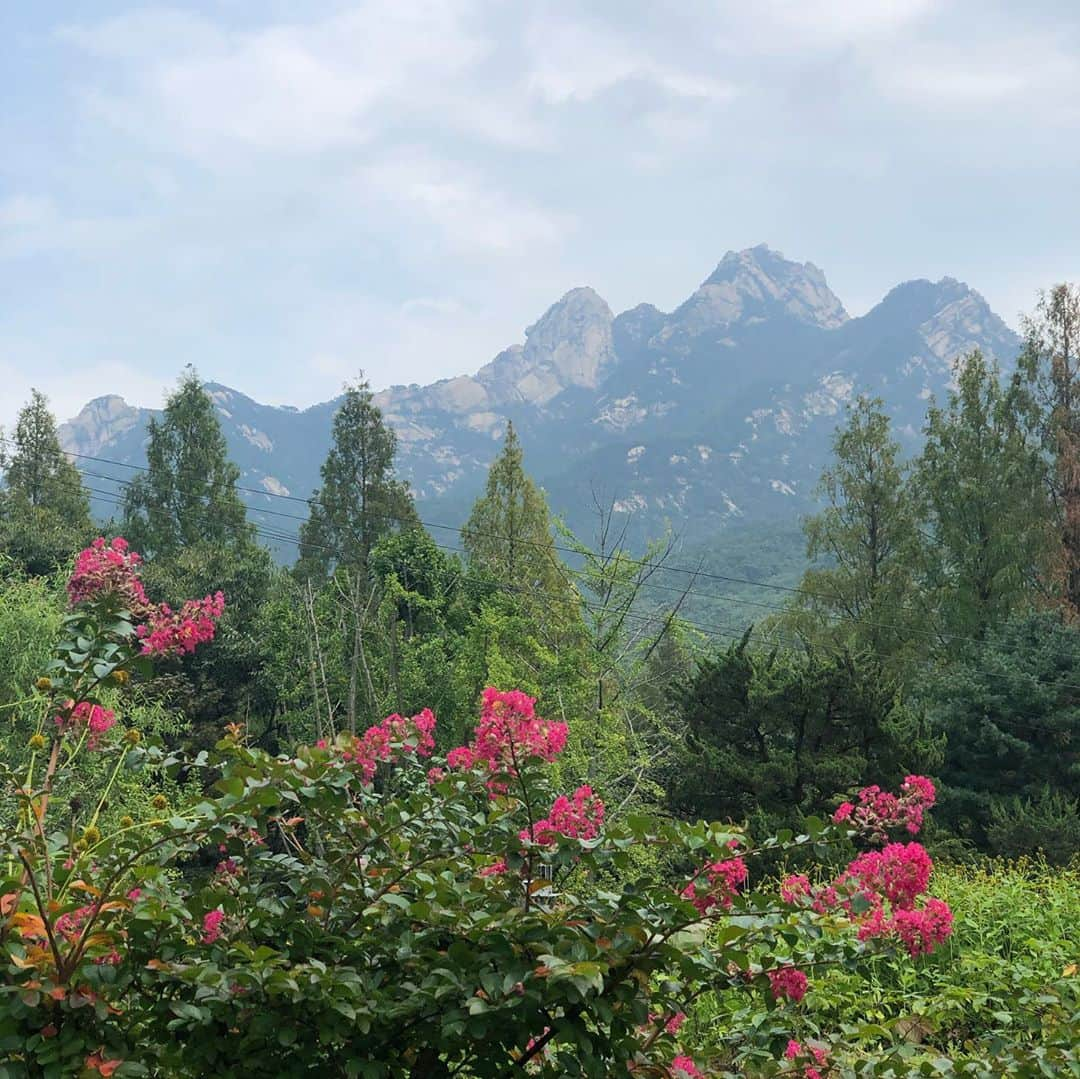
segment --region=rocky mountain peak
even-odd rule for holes
[[[73,419],[60,425],[58,429],[58,435],[62,446],[69,452],[94,455],[102,448],[143,422],[144,416],[141,410],[130,405],[119,395],[111,394],[96,398],[87,403]]]

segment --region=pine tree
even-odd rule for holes
[[[1041,570],[1046,566],[1050,540],[1045,464],[1037,443],[1027,434],[1031,424],[1030,398],[1018,384],[1003,389],[997,365],[990,365],[977,350],[964,359],[957,373],[957,385],[946,408],[930,408],[925,426],[926,444],[914,470],[914,484],[928,529],[922,548],[922,566],[931,605],[936,611],[942,633],[979,637],[1032,597]]]
[[[917,532],[917,519],[911,489],[881,400],[861,397],[850,407],[848,424],[834,436],[834,461],[822,474],[818,492],[828,501],[825,509],[805,522],[808,558],[822,563],[804,574],[800,604],[818,618],[818,627],[853,650],[868,650],[882,659],[896,656],[910,639],[904,628],[912,613],[905,602],[914,584],[913,561]]]
[[[1033,316],[1025,320],[1026,345],[1019,361],[1019,368],[1039,410],[1038,432],[1054,466],[1049,475],[1051,496],[1058,523],[1060,542],[1059,588],[1065,602],[1076,612],[1080,612],[1080,288],[1070,284],[1059,284],[1041,297]]]
[[[418,523],[408,484],[395,478],[396,435],[384,421],[366,380],[346,388],[345,399],[334,417],[331,448],[321,469],[322,483],[310,500],[309,518],[300,531],[302,572],[325,575],[337,564],[366,574],[372,550],[382,537]]]
[[[565,569],[559,562],[552,535],[552,525],[545,497],[524,470],[522,449],[512,424],[508,422],[503,449],[489,468],[485,491],[476,501],[462,535],[463,545],[471,567],[495,582],[533,593],[543,602],[543,593],[565,596],[568,587]]]
[[[235,488],[240,472],[228,458],[226,444],[211,399],[201,386],[195,372],[189,369],[167,402],[161,420],[151,419],[148,425],[147,471],[138,477],[127,489],[124,510],[124,532],[135,547],[148,554],[170,556],[185,548],[200,544],[235,547],[251,542],[252,530],[246,519],[246,509]]]

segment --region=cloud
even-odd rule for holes
[[[127,66],[128,87],[122,92],[93,91],[85,99],[99,116],[152,141],[174,140],[178,150],[207,158],[231,148],[296,155],[365,143],[396,118],[396,110],[437,105],[432,88],[456,79],[484,56],[492,45],[466,25],[472,5],[448,0],[396,0],[391,6],[368,0],[324,19],[225,31],[206,20],[171,11],[125,15],[96,27],[67,27],[61,34],[65,41],[96,58]]]
[[[675,63],[664,62],[649,50],[622,38],[612,26],[577,18],[561,17],[543,19],[534,17],[528,29],[529,51],[535,58],[527,82],[530,91],[548,104],[584,103],[617,86],[629,83],[646,83],[666,96],[722,104],[729,102],[738,92],[733,85],[708,73],[689,71]]]
[[[407,230],[419,221],[435,229],[444,245],[459,256],[511,256],[517,258],[536,258],[537,249],[546,249],[559,245],[574,227],[574,218],[569,214],[549,211],[527,200],[511,197],[471,170],[431,156],[421,151],[401,154],[359,170],[356,177],[361,190],[396,208],[401,217],[400,226]]]

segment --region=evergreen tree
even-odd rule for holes
[[[15,427],[12,450],[5,460],[6,496],[10,501],[32,507],[45,506],[54,512],[59,520],[73,527],[83,527],[89,523],[88,501],[78,470],[64,455],[59,442],[55,421],[45,396],[35,388],[29,402],[20,410]]]
[[[0,443],[0,464],[5,476],[5,485],[0,494],[0,546],[18,567],[34,575],[48,574],[65,561],[87,539],[92,527],[87,496],[78,471],[63,453],[59,441],[55,421],[44,395],[34,389],[30,401],[20,410],[9,452],[7,443]]]
[[[857,651],[867,649],[880,657],[896,656],[909,640],[904,626],[911,620],[911,610],[904,604],[912,589],[917,520],[914,501],[882,401],[861,396],[850,408],[847,426],[838,430],[833,442],[834,462],[823,472],[818,490],[828,505],[805,523],[808,558],[821,563],[804,574],[802,604],[817,620],[801,623]]]
[[[524,470],[522,449],[512,424],[508,422],[503,449],[489,468],[484,494],[477,499],[462,534],[462,542],[471,568],[495,582],[535,594],[542,605],[552,596],[565,600],[568,596],[567,574],[558,558],[552,534],[552,525],[545,497]]]
[[[366,380],[346,388],[345,399],[334,417],[331,448],[321,469],[322,483],[310,500],[309,519],[301,528],[301,565],[304,572],[326,575],[335,564],[366,573],[372,550],[382,537],[418,523],[408,484],[395,478],[396,435],[384,421]]]
[[[247,522],[245,508],[235,488],[240,472],[230,460],[212,400],[201,386],[195,372],[189,369],[167,402],[161,420],[151,419],[148,425],[147,471],[136,478],[127,489],[124,508],[124,531],[136,549],[148,554],[169,556],[197,544],[234,547],[250,543],[253,529]]]
[[[1013,857],[1042,850],[1065,862],[1080,850],[1080,821],[1077,817],[1080,778],[1080,635],[1054,611],[1020,613],[988,633],[984,642],[961,645],[953,663],[939,671],[926,688],[925,701],[933,727],[947,738],[938,817],[957,834],[980,849]]]
[[[820,652],[812,648],[760,651],[749,646],[749,631],[743,640],[703,661],[679,695],[686,748],[673,784],[673,805],[688,816],[740,821],[754,818],[758,827],[798,826],[803,812],[819,808],[832,793],[874,782],[894,786],[907,772],[920,771],[939,753],[917,713],[904,704],[896,681],[884,673],[876,657],[868,653]]]
[[[1048,558],[1050,512],[1045,487],[1046,469],[1039,447],[1030,436],[1030,398],[1016,385],[1003,389],[997,367],[990,365],[977,350],[963,360],[947,408],[931,407],[925,426],[926,443],[914,471],[914,484],[929,532],[921,547],[925,584],[942,633],[978,637],[1030,598]]]
[[[1054,463],[1049,475],[1051,492],[1060,536],[1060,556],[1057,577],[1060,594],[1075,612],[1080,612],[1080,288],[1070,284],[1059,284],[1042,296],[1033,316],[1025,320],[1026,345],[1019,361],[1019,368],[1039,410],[1037,429],[1045,450]]]

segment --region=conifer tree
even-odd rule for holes
[[[31,399],[19,413],[13,439],[0,443],[0,468],[4,473],[5,485],[0,491],[0,549],[22,570],[32,575],[46,575],[65,562],[88,537],[92,526],[87,496],[78,471],[61,450],[54,419],[45,397],[34,389]]]
[[[471,566],[495,582],[536,593],[565,594],[566,574],[558,559],[551,530],[551,521],[545,497],[524,470],[523,451],[512,424],[508,422],[503,448],[489,469],[484,494],[476,500],[462,535],[463,545]]]
[[[127,489],[124,510],[124,532],[136,548],[148,554],[170,556],[187,547],[202,543],[233,548],[251,542],[252,528],[247,522],[245,507],[236,490],[240,470],[228,459],[226,443],[210,396],[202,389],[195,371],[189,368],[168,400],[161,419],[151,419],[148,425],[147,469]]]
[[[42,393],[34,388],[30,400],[19,412],[12,442],[12,448],[5,461],[6,496],[11,502],[32,507],[48,507],[64,523],[80,528],[89,523],[88,501],[77,469],[64,455],[59,442],[55,420]]]
[[[1018,384],[1002,387],[999,370],[976,351],[963,360],[957,373],[957,384],[945,408],[931,407],[925,426],[926,444],[914,470],[914,485],[927,527],[921,558],[925,585],[942,633],[979,637],[1032,597],[1037,580],[1049,554],[1051,516],[1046,491],[1046,466],[1038,445],[1028,434],[1032,421],[1029,397]]]
[[[321,469],[322,484],[311,496],[308,521],[300,529],[302,572],[324,574],[337,564],[366,573],[372,550],[382,537],[418,523],[408,484],[395,477],[396,434],[384,421],[380,409],[376,406],[368,383],[363,380],[346,389],[344,400],[334,417],[331,448]]]
[[[808,558],[820,564],[804,574],[802,604],[823,620],[830,634],[854,650],[867,650],[882,659],[895,656],[909,640],[903,626],[913,613],[905,602],[911,594],[914,580],[913,559],[918,523],[912,493],[881,400],[861,396],[849,409],[848,425],[838,430],[833,443],[834,460],[822,474],[818,492],[826,499],[826,508],[805,522]]]
[[[1049,471],[1050,489],[1060,536],[1059,589],[1063,599],[1076,612],[1080,612],[1080,288],[1068,283],[1057,285],[1041,297],[1033,316],[1025,320],[1025,348],[1019,360],[1019,368],[1039,410],[1037,430],[1054,467]]]

